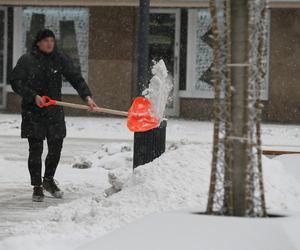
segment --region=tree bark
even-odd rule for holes
[[[248,0],[232,0],[231,3],[231,49],[232,53],[231,57],[232,75],[233,94],[232,99],[232,113],[233,145],[232,180],[233,206],[233,216],[245,216],[246,204],[245,202],[246,198],[246,193],[245,180],[247,161],[246,148],[246,140],[242,138],[247,138],[247,128],[246,124],[247,120],[247,98],[246,93],[248,77],[247,78],[248,50]]]

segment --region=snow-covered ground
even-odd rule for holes
[[[117,141],[132,142],[133,134],[126,128],[126,119],[119,118],[89,117],[66,117],[68,138],[100,139],[102,141],[106,140],[111,141],[115,140]],[[212,122],[207,122],[191,121],[175,119],[170,119],[168,122],[168,127],[167,140],[170,142],[174,142],[184,140],[193,143],[207,144],[212,142],[213,126]],[[300,126],[296,125],[284,125],[264,124],[262,128],[262,136],[264,148],[272,147],[273,148],[288,149],[300,151]],[[20,115],[16,114],[0,114],[0,135],[7,136],[19,136],[21,119]]]
[[[249,218],[238,218],[215,216],[209,216],[197,213],[197,210],[184,210],[160,213],[147,216],[100,238],[80,247],[75,250],[96,250],[100,249],[111,250],[115,250],[119,249],[126,250],[147,250],[160,249],[183,250],[181,249],[196,250],[203,249],[210,250],[298,250],[300,243],[298,232],[300,220],[299,214],[295,214],[291,217],[261,219]]]
[[[65,199],[57,200],[47,197],[45,202],[40,204],[32,203],[26,163],[27,149],[26,140],[19,139],[20,121],[19,115],[8,115],[0,114],[0,250],[75,249],[88,243],[150,214],[181,209],[194,209],[204,212],[206,204],[210,170],[212,124],[208,122],[177,120],[169,119],[167,136],[168,148],[166,153],[151,163],[141,166],[132,173],[132,134],[126,129],[126,119],[104,118],[67,117],[68,138],[65,142],[61,163],[56,176],[65,192]],[[289,213],[300,212],[300,168],[296,168],[300,160],[300,155],[277,157],[273,159],[263,158],[264,174],[268,211]],[[300,152],[300,126],[272,125],[263,125],[264,148],[287,149]],[[90,160],[91,168],[85,169],[72,168],[73,163]],[[107,197],[104,191],[112,186],[123,189],[119,192]]]

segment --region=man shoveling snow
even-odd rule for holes
[[[77,91],[81,98],[86,101],[92,111],[97,106],[91,97],[91,93],[85,81],[81,75],[80,70],[75,67],[69,58],[57,50],[56,46],[55,35],[51,30],[45,29],[38,32],[31,51],[20,58],[11,75],[10,82],[13,90],[22,97],[22,115],[21,138],[28,138],[29,146],[29,153],[28,164],[31,180],[31,185],[34,186],[32,200],[38,202],[44,201],[44,189],[50,193],[54,198],[63,198],[63,193],[55,182],[54,177],[56,169],[58,165],[63,144],[63,140],[66,135],[66,128],[63,107],[43,107],[45,101],[41,96],[47,95],[54,99],[61,100],[62,77],[65,77]],[[42,162],[41,158],[43,151],[43,141],[47,137],[48,153],[45,163],[45,171],[43,181],[41,176]]]

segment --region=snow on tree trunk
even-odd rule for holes
[[[261,113],[262,106],[260,101],[261,91],[265,78],[263,69],[266,47],[267,12],[265,0],[243,0],[239,1],[221,0],[210,0],[210,7],[212,18],[212,31],[214,39],[214,75],[215,83],[214,123],[213,156],[211,178],[207,210],[208,214],[216,214],[242,216],[266,216],[266,210],[262,174],[261,153],[261,137],[260,133]]]

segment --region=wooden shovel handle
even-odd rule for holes
[[[45,102],[43,106],[57,105],[58,106],[68,107],[78,109],[87,110],[90,108],[86,105],[77,104],[65,102],[53,100],[50,98],[46,96],[41,97],[43,98]],[[128,116],[128,112],[116,110],[98,107],[93,109],[93,112],[100,113],[104,113],[127,117]]]
[[[93,112],[102,113],[104,113],[116,115],[123,116],[127,117],[129,113],[122,111],[110,109],[98,107],[93,109]],[[68,107],[77,109],[88,110],[89,108],[88,106],[79,104],[70,103],[66,102],[56,101],[56,105],[59,106]]]

